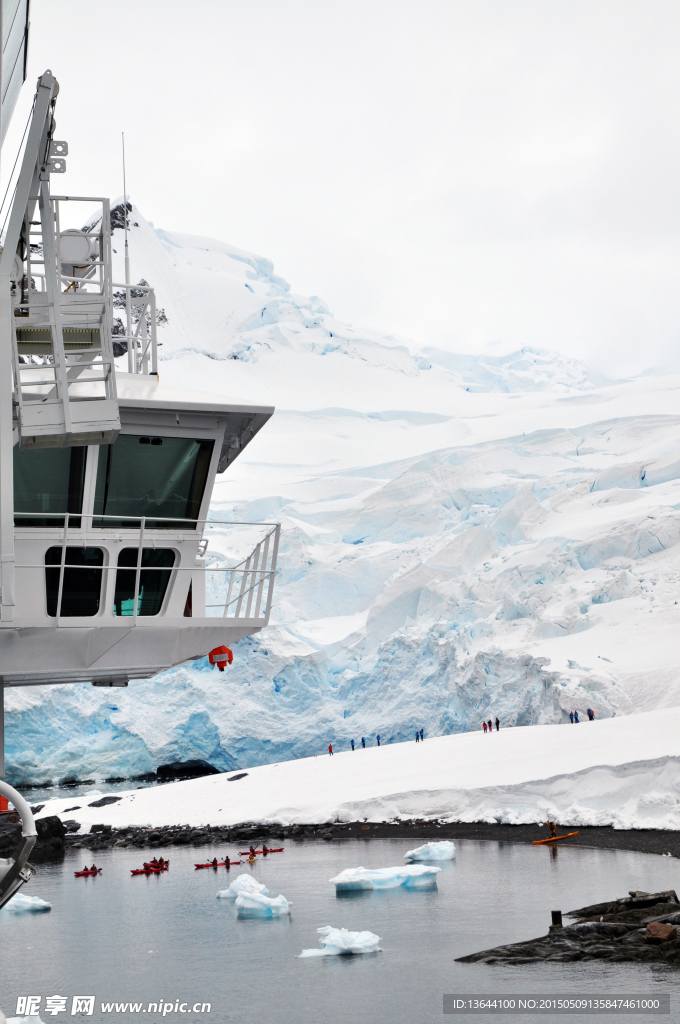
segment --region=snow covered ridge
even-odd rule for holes
[[[232,825],[250,821],[286,824],[359,820],[382,821],[417,818],[451,821],[527,824],[550,820],[572,825],[612,825],[617,828],[680,829],[680,707],[576,725],[548,725],[502,730],[489,736],[479,732],[427,739],[423,744],[408,743],[265,765],[250,770],[247,777],[233,784],[220,775],[121,794],[122,800],[102,808],[81,807],[77,816],[86,832],[93,823],[109,823],[115,827],[135,825],[160,826],[178,822],[190,825]],[[63,813],[72,804],[73,796],[48,801],[38,817]],[[232,898],[243,883],[238,878],[233,884]]]
[[[13,689],[6,694],[9,779],[17,784],[133,776],[175,760],[200,757],[226,770],[307,756],[381,734],[383,745],[410,739],[421,726],[429,736],[479,729],[482,719],[499,717],[502,727],[568,721],[568,711],[592,707],[599,718],[679,705],[677,581],[680,570],[680,376],[657,377],[594,389],[583,368],[563,357],[526,350],[506,356],[475,358],[416,348],[411,342],[347,328],[325,311],[321,300],[295,296],[267,260],[212,240],[155,231],[135,210],[131,240],[133,276],[152,282],[169,321],[162,326],[162,375],[173,382],[275,403],[276,416],[217,484],[212,511],[221,519],[281,520],[283,531],[271,628],[237,645],[234,667],[222,677],[201,660],[114,692],[84,687]],[[234,556],[228,533],[208,549],[208,561],[227,565]],[[113,244],[123,258],[118,229]]]

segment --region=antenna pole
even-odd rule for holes
[[[133,348],[133,341],[130,288],[130,271],[128,237],[128,201],[126,187],[125,144],[123,131],[122,136],[122,148],[124,191],[124,223],[125,241],[124,250],[125,254],[126,330],[128,345],[128,372],[132,373],[136,372],[136,354]]]

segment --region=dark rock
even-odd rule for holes
[[[570,912],[568,916],[580,919],[575,924],[550,930],[549,935],[528,941],[498,947],[460,958],[460,962],[509,962],[517,964],[542,961],[559,962],[598,960],[609,962],[662,962],[680,965],[680,942],[675,924],[680,924],[680,907],[674,890],[657,893],[633,893],[630,897],[608,903],[597,904]]]
[[[67,833],[73,833],[78,832],[81,826],[79,822],[78,822],[73,819],[65,820],[64,819],[63,824]]]
[[[75,811],[81,809],[81,805],[77,805],[70,808],[64,810],[62,813],[67,813]]]
[[[231,782],[232,781],[237,781],[248,776],[248,773],[243,772],[235,775],[228,778],[227,781]]]
[[[57,839],[62,840],[67,830],[59,817],[55,815],[51,815],[38,820],[35,822],[38,835],[38,840]]]
[[[93,824],[91,827],[90,832],[94,834],[97,833],[108,833],[112,831],[112,826],[109,824]]]
[[[194,759],[182,762],[175,762],[159,766],[157,769],[156,775],[159,780],[182,779],[196,778],[221,773],[218,769],[203,760]]]
[[[110,796],[105,796],[87,805],[90,807],[95,807],[97,808],[107,806],[119,801],[123,798],[122,797],[109,795]]]
[[[46,805],[42,804],[37,805],[30,808],[31,812],[35,815],[39,813],[44,807]]]

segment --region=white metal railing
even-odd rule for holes
[[[126,307],[126,329],[124,335],[114,335],[114,342],[127,342],[128,373],[157,374],[157,313],[155,292],[152,286],[141,284],[122,283],[113,285],[113,288],[125,289]],[[133,314],[138,318],[136,329],[133,325]]]
[[[103,573],[135,572],[132,619],[138,619],[140,588],[143,573],[169,573],[170,577],[163,603],[166,608],[179,573],[204,574],[206,597],[206,617],[255,621],[266,626],[270,615],[280,536],[280,523],[237,522],[226,520],[194,520],[155,516],[134,517],[75,513],[17,512],[14,518],[19,521],[29,519],[42,521],[38,528],[54,530],[52,537],[43,535],[42,540],[56,540],[61,547],[61,559],[57,564],[16,562],[15,570],[59,570],[56,612],[56,623],[60,626],[65,570],[96,570]],[[114,564],[79,565],[67,562],[67,548],[72,547],[106,547],[106,542],[123,540],[128,547],[137,547],[136,567]],[[153,550],[161,546],[159,542],[195,545],[193,564],[145,567],[142,563],[145,537]],[[207,533],[235,548],[231,534],[236,530],[247,530],[248,555],[234,564],[219,564],[230,560],[229,552],[211,551],[212,563],[202,564],[210,539]],[[32,532],[19,534],[19,539],[37,539],[32,528],[21,523],[15,528]],[[56,520],[54,527],[44,527],[44,520]],[[260,535],[252,548],[253,532]],[[193,616],[187,616],[187,626],[191,625]]]
[[[30,195],[23,215],[24,259],[15,258],[11,303],[14,313],[11,321],[16,403],[21,437],[41,435],[110,434],[119,429],[119,423],[112,344],[110,212],[108,199],[93,197],[65,197],[49,195],[49,183],[43,181],[38,195]],[[84,247],[82,261],[76,265],[62,250],[69,232],[61,232],[61,207],[74,204],[96,204],[100,210],[86,228],[75,233]],[[35,220],[34,205],[38,204],[41,219]]]

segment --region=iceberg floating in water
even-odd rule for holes
[[[284,916],[290,913],[291,904],[282,894],[272,899],[260,892],[242,892],[237,898],[235,904],[239,917],[250,917],[270,919]]]
[[[250,875],[241,872],[234,880],[227,889],[218,891],[217,896],[218,899],[235,899],[242,894],[257,894],[268,895],[270,891],[265,885],[259,882]]]
[[[419,847],[409,851],[404,855],[404,859],[408,862],[415,862],[413,861],[425,862],[451,860],[455,859],[455,846],[453,842],[449,841],[438,841],[436,842],[429,842]]]
[[[346,869],[329,881],[336,885],[336,891],[369,890],[379,890],[400,887],[413,889],[420,888],[436,887],[436,876],[442,869],[438,867],[433,867],[419,864],[375,869],[366,869],[362,867]]]
[[[22,893],[17,893],[11,899],[2,909],[0,912],[13,914],[30,913],[42,913],[51,911],[52,905],[48,902],[38,897],[34,897],[28,896]]]
[[[335,928],[331,926],[317,928],[322,948],[304,949],[298,957],[302,958],[335,955],[345,955],[360,954],[380,951],[379,942],[381,937],[369,931],[350,931],[344,928]]]

